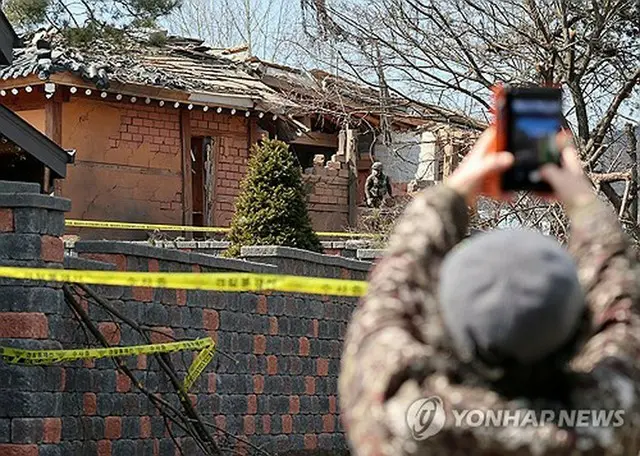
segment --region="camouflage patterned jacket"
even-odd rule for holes
[[[629,247],[615,216],[606,205],[598,201],[586,206],[568,209],[572,225],[569,248],[576,261],[590,310],[584,342],[572,359],[571,370],[587,379],[569,388],[572,409],[624,410],[624,425],[616,427],[562,427],[554,423],[513,427],[491,427],[454,424],[452,410],[523,410],[547,408],[524,400],[507,400],[484,386],[463,386],[450,380],[438,366],[438,360],[451,359],[452,354],[437,308],[438,271],[445,254],[465,236],[468,222],[467,208],[462,198],[447,186],[438,186],[418,195],[406,210],[391,239],[388,253],[371,273],[369,290],[354,314],[347,332],[339,382],[340,403],[344,427],[354,455],[407,455],[418,454],[434,456],[493,455],[638,455],[640,448],[640,324],[637,287]],[[407,411],[414,401],[436,395],[441,399],[446,418],[441,431],[423,440],[415,439],[407,422]]]

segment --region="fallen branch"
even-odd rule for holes
[[[175,372],[168,354],[159,354],[158,359],[159,365],[169,378],[187,415],[190,423],[194,428],[200,439],[194,439],[200,444],[204,441],[209,448],[204,453],[211,454],[220,454],[220,450],[217,446],[213,437],[206,428],[202,419],[192,403],[182,383]],[[86,285],[79,285],[79,287],[87,293],[101,306],[114,315],[120,314],[120,318],[124,317],[115,309]],[[121,319],[140,333],[149,344],[151,343],[149,336],[141,327],[138,323],[128,318]]]
[[[131,370],[118,358],[114,358],[113,361],[121,372],[123,372],[131,380],[133,385],[146,395],[149,399],[163,415],[164,417],[169,419],[182,429],[188,434],[194,436],[187,427],[181,423],[174,417],[169,416],[161,407],[164,407],[170,410],[185,421],[189,421],[181,416],[180,412],[170,404],[149,391],[139,382]],[[71,288],[67,285],[63,285],[63,291],[67,304],[71,306],[75,313],[98,341],[105,347],[109,348],[111,346],[106,339],[92,321],[81,305],[77,302],[72,293]]]
[[[595,183],[598,184],[605,182],[628,181],[632,178],[631,171],[626,171],[624,172],[598,173],[588,173],[589,178]]]

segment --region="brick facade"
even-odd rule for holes
[[[65,369],[59,366],[43,367],[9,366],[0,361],[0,454],[10,456],[22,456],[54,454],[49,450],[61,441],[63,392],[65,381]],[[39,195],[39,185],[0,182],[0,264],[13,266],[61,268],[64,248],[60,235],[64,232],[64,212],[70,208],[70,201]],[[0,279],[0,343],[5,346],[35,349],[59,349],[63,346],[53,335],[60,324],[64,312],[61,285],[57,284]]]
[[[211,336],[220,350],[190,392],[193,402],[204,419],[275,454],[297,451],[342,453],[347,452],[337,405],[337,379],[342,341],[355,299],[275,293],[226,293],[180,290],[96,286],[92,287],[124,315],[152,329],[151,337],[154,343]],[[78,454],[85,456],[134,454],[172,456],[177,452],[163,421],[145,395],[107,359],[67,363],[61,366],[31,367],[0,364],[0,454],[52,456]],[[89,241],[76,244],[79,257],[65,262],[68,268],[108,268],[132,271],[176,271],[193,272],[226,271],[280,272],[361,279],[366,275],[366,264],[341,258],[291,252],[298,262],[290,261],[278,251],[248,250],[247,261],[229,260],[191,253],[112,241]],[[36,348],[64,348],[98,346],[95,340],[84,332],[64,300],[59,285],[4,280],[0,282],[0,345]],[[0,263],[60,267],[60,263],[50,263],[41,256],[42,237],[56,237],[62,233],[62,203],[40,215],[36,224],[22,214],[23,208],[8,208],[0,187],[0,226],[13,229],[0,234]],[[81,293],[79,302],[109,342],[124,346],[146,343],[142,336]],[[154,356],[126,357],[125,362],[142,384],[174,405],[179,405],[168,380]],[[182,378],[194,354],[187,352],[170,355]],[[172,430],[186,454],[200,455],[193,442],[172,425]],[[227,439],[235,450],[246,451],[245,445]],[[60,200],[40,195],[32,195],[50,202]]]
[[[207,112],[197,110],[190,113],[191,123],[191,137],[211,137],[214,142],[215,163],[214,167],[216,177],[214,195],[214,226],[228,226],[235,210],[235,199],[238,194],[241,180],[246,173],[249,155],[250,143],[249,120],[243,116],[234,116],[219,114],[212,110]]]
[[[105,101],[96,93],[86,96],[79,92],[62,102],[62,147],[77,150],[75,163],[67,166],[69,176],[58,184],[60,195],[72,199],[74,203],[68,218],[92,220],[112,220],[147,223],[183,224],[183,195],[182,132],[186,130],[191,138],[208,137],[213,138],[215,161],[215,182],[213,208],[213,225],[228,226],[233,214],[240,183],[246,172],[251,142],[257,140],[256,113],[247,119],[242,111],[232,116],[227,108],[219,114],[214,108],[204,112],[201,106],[188,111],[189,129],[181,130],[181,112],[188,110],[183,106],[177,109],[169,102],[160,107],[157,99],[147,104],[144,98],[137,98],[134,103],[126,96],[119,101],[113,100],[113,94]],[[328,169],[320,175],[305,177],[311,186],[309,208],[315,229],[325,231],[342,231],[348,222],[347,176],[337,163],[328,164]],[[43,95],[35,92],[3,100],[6,104],[43,133],[46,125]],[[71,231],[86,239],[114,238],[125,239],[145,238],[145,232],[84,229]]]

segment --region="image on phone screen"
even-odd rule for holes
[[[518,163],[536,167],[541,163],[554,162],[557,160],[557,148],[555,145],[555,137],[561,126],[560,121],[558,117],[549,117],[525,115],[521,116],[515,116],[514,122],[513,145],[513,150],[517,152],[516,159]]]
[[[562,128],[562,100],[560,91],[530,91],[526,90],[510,94],[507,105],[509,122],[507,146],[509,151],[514,154],[514,166],[503,175],[503,187],[507,189],[547,189],[547,184],[542,182],[538,169],[546,163],[560,163],[560,153],[556,141],[557,134]]]

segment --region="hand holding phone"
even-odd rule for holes
[[[557,135],[562,129],[562,94],[561,89],[536,87],[525,88],[505,86],[498,91],[496,98],[496,132],[495,151],[509,151],[514,157],[514,165],[502,173],[493,175],[487,182],[487,193],[496,197],[506,192],[523,190],[548,193],[553,190],[542,177],[540,170],[543,165],[551,163],[562,167],[561,150],[557,140]]]
[[[473,147],[453,173],[446,181],[447,185],[457,191],[460,195],[464,197],[468,205],[473,206],[477,197],[483,191],[483,186],[491,176],[498,175],[511,167],[513,163],[513,154],[506,152],[495,152],[495,145],[496,131],[495,127],[490,127],[484,131]]]
[[[592,202],[596,199],[596,195],[590,182],[584,172],[576,151],[573,146],[567,145],[562,150],[562,158],[563,168],[559,167],[553,164],[547,164],[542,167],[540,171],[543,179],[552,187],[554,195],[569,210],[575,207],[585,205]]]

